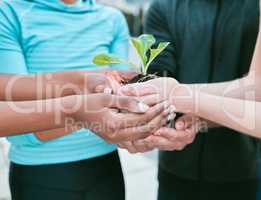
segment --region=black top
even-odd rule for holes
[[[153,34],[160,41],[168,41],[172,43],[170,47],[151,65],[150,72],[164,74],[163,72],[167,72],[168,76],[174,77],[182,83],[199,83],[218,82],[232,80],[243,76],[248,72],[255,45],[258,31],[259,17],[259,0],[156,0],[152,4],[147,14],[145,22],[145,32]],[[198,135],[194,143],[181,152],[161,152],[160,157],[160,166],[164,169],[180,177],[191,179],[202,179],[212,181],[230,181],[250,179],[256,178],[258,149],[259,143],[254,139],[226,128],[211,129],[206,133],[202,133]]]

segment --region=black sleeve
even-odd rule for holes
[[[164,52],[162,52],[158,58],[153,62],[149,68],[148,72],[151,73],[156,73],[157,71],[157,75],[162,76],[169,76],[173,77],[176,73],[176,65],[174,47],[174,43],[173,38],[169,29],[168,22],[168,20],[172,20],[171,15],[167,16],[168,10],[166,6],[168,1],[156,0],[151,5],[145,17],[145,22],[144,29],[145,33],[154,35],[157,40],[157,43],[162,42],[171,42],[171,43]]]

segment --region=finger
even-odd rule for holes
[[[149,148],[154,149],[158,147],[155,147],[153,143],[153,138],[156,136],[153,135],[151,135],[141,141],[145,142],[143,143],[147,143],[146,144]]]
[[[185,139],[187,139],[187,143],[189,144],[193,142],[194,141],[196,137],[199,132],[199,128],[196,124],[192,126],[188,129],[186,129],[186,131],[188,134],[187,138]]]
[[[161,115],[156,117],[148,123],[149,131],[153,133],[159,129],[167,125],[168,120],[167,119],[164,113],[164,111]]]
[[[138,75],[138,73],[131,71],[125,71],[119,70],[118,73],[121,78],[126,82],[132,79],[136,76]]]
[[[144,140],[140,140],[134,141],[132,143],[135,148],[137,151],[137,152],[142,153],[148,152],[153,150],[154,148],[149,145],[148,144],[145,139]]]
[[[108,77],[110,77],[117,81],[118,83],[122,83],[123,81],[122,77],[120,76],[118,71],[114,70],[106,70],[105,72],[104,70],[104,74]]]
[[[192,125],[193,121],[193,118],[195,118],[191,115],[187,114],[185,115],[184,115],[180,117],[176,120],[175,127],[178,130],[184,130],[188,128]]]
[[[190,136],[189,132],[184,130],[185,131],[178,131],[172,128],[162,127],[164,128],[159,129],[154,135],[163,137],[173,142],[178,141],[182,142],[183,141],[187,139],[185,138],[187,138],[189,134]]]
[[[106,85],[98,85],[98,86],[94,88],[94,93],[101,93],[112,94],[113,92],[113,90],[110,86]]]
[[[196,125],[194,125],[189,128],[183,131],[179,131],[174,129],[168,128],[162,128],[158,130],[155,134],[155,135],[163,137],[173,142],[180,142],[185,145],[190,144],[194,141],[195,137],[196,137],[197,131]]]
[[[167,99],[158,94],[151,94],[153,95],[149,95],[138,97],[136,97],[137,100],[147,105],[152,106],[153,106],[157,104],[167,100]]]
[[[121,86],[121,82],[118,80],[114,78],[116,77],[109,75],[107,77],[107,82],[108,86],[112,88],[114,94],[115,93],[116,93]]]
[[[128,142],[130,141],[126,142],[123,142],[118,145],[120,148],[125,149],[130,153],[132,154],[137,153],[138,153],[138,151],[132,143],[133,142]]]
[[[95,77],[96,85],[93,85],[93,87],[91,91],[95,93],[104,93],[104,91],[107,87],[108,88],[112,89],[113,92],[116,92],[121,86],[121,82],[120,82],[113,76],[109,74],[105,75],[101,75],[97,76],[97,74],[90,74],[88,75],[89,77],[93,76]],[[92,82],[90,82],[86,84],[88,85],[92,85]],[[92,80],[94,79],[89,79]],[[111,91],[110,94],[112,93]]]
[[[175,117],[176,117],[176,113],[172,113],[171,110],[168,116],[168,121],[170,122],[174,121]]]
[[[167,122],[166,118],[163,117],[163,115],[160,115],[156,117],[147,124],[141,126],[135,127],[126,128],[115,132],[112,136],[114,139],[113,143],[120,143],[126,141],[134,141],[146,138],[158,129],[166,124]]]
[[[143,139],[149,136],[150,134],[147,129],[147,126],[146,128],[142,127],[132,127],[130,128],[122,129],[116,132],[112,135],[112,143],[119,143],[131,141]]]
[[[114,95],[111,99],[111,102],[107,102],[110,108],[116,108],[126,110],[130,112],[137,113],[144,113],[148,111],[150,107],[147,105],[143,103],[138,101],[137,99],[130,97],[122,97]]]
[[[144,114],[123,113],[112,114],[114,119],[116,119],[115,122],[116,123],[118,128],[126,128],[136,126],[140,126],[148,124],[151,120],[158,116],[158,118],[162,119],[163,117],[165,119],[169,112],[169,109],[166,102],[162,102],[162,103],[155,105],[157,106],[152,107]]]
[[[126,85],[120,88],[118,92],[120,95],[131,96],[143,96],[147,95],[156,94],[158,93],[158,90],[154,85],[146,83],[135,83],[137,84],[132,84]]]
[[[151,138],[151,141],[155,147],[161,150],[165,151],[182,150],[184,149],[185,145],[181,144],[183,143],[177,142],[172,142],[165,138],[163,137],[155,136]]]
[[[186,129],[185,122],[182,120],[178,119],[175,123],[175,128],[178,130],[182,130]]]

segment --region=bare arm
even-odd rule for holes
[[[38,100],[47,99],[66,96],[71,95],[85,93],[91,93],[95,91],[96,86],[109,84],[107,77],[102,71],[97,72],[85,71],[70,71],[64,72],[33,75],[22,75],[0,74],[0,100],[5,101],[19,101]],[[64,128],[59,128],[61,129],[37,132],[35,133],[37,137],[41,140],[46,141],[54,139],[69,134],[73,131],[68,130]]]
[[[197,92],[197,98],[196,102],[193,97],[191,100],[182,101],[182,97],[179,101],[179,96],[176,96],[175,104],[178,110],[182,112],[186,112],[189,110],[195,114],[201,117],[215,122],[222,125],[239,131],[243,133],[246,133],[252,136],[261,138],[260,129],[261,131],[261,102],[237,99],[226,97],[218,96],[201,92]]]
[[[0,109],[2,114],[0,117],[0,136],[8,136],[25,133],[37,131],[42,131],[50,129],[54,129],[64,127],[64,121],[66,114],[62,111],[59,106],[62,100],[66,105],[68,101],[69,102],[71,97],[65,97],[65,98],[36,101],[14,102],[0,102]],[[55,120],[56,114],[60,121],[58,124]]]
[[[165,109],[165,103],[153,97],[147,101],[150,103],[152,99],[155,106],[151,107],[141,103],[135,98],[129,98],[106,94],[92,94],[88,95],[77,95],[54,99],[35,101],[13,102],[0,102],[0,109],[3,113],[0,117],[0,137],[8,136],[35,131],[41,131],[65,127],[65,122],[69,119],[78,124],[78,121],[84,127],[91,130],[110,143],[117,143],[130,140],[135,140],[144,138],[151,134],[153,128],[160,127],[163,119],[165,119],[169,112],[167,107]],[[114,108],[127,110],[130,112],[124,113],[116,112]]]
[[[96,86],[99,84],[105,84],[106,80],[106,77],[96,75],[100,72],[86,71],[69,71],[65,72],[61,72],[43,74],[27,75],[18,75],[4,74],[0,74],[0,100],[5,101],[9,100],[14,101],[20,101],[35,100],[55,98],[60,97],[78,94],[85,93],[91,93],[95,83],[90,84],[88,83],[92,82],[87,79],[96,80]]]

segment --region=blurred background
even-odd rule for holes
[[[110,6],[111,6],[115,7],[121,10],[124,14],[128,22],[130,31],[132,36],[137,36],[141,34],[142,32],[142,28],[143,18],[145,13],[149,6],[149,2],[150,4],[151,0],[98,0],[96,1]]]
[[[127,200],[156,200],[157,192],[157,153],[156,151],[144,154],[131,155],[125,151],[120,151],[120,155],[122,163],[125,178],[127,194]],[[122,11],[126,17],[129,25],[130,31],[132,36],[136,36],[142,34],[142,29],[143,17],[149,5],[150,0],[98,0],[98,2],[106,4],[111,6],[116,7]],[[0,139],[0,200],[11,200],[10,196],[8,184],[8,171],[9,163],[7,155],[9,145],[5,139]],[[136,59],[134,53],[132,49],[130,49],[130,55],[131,59]]]

